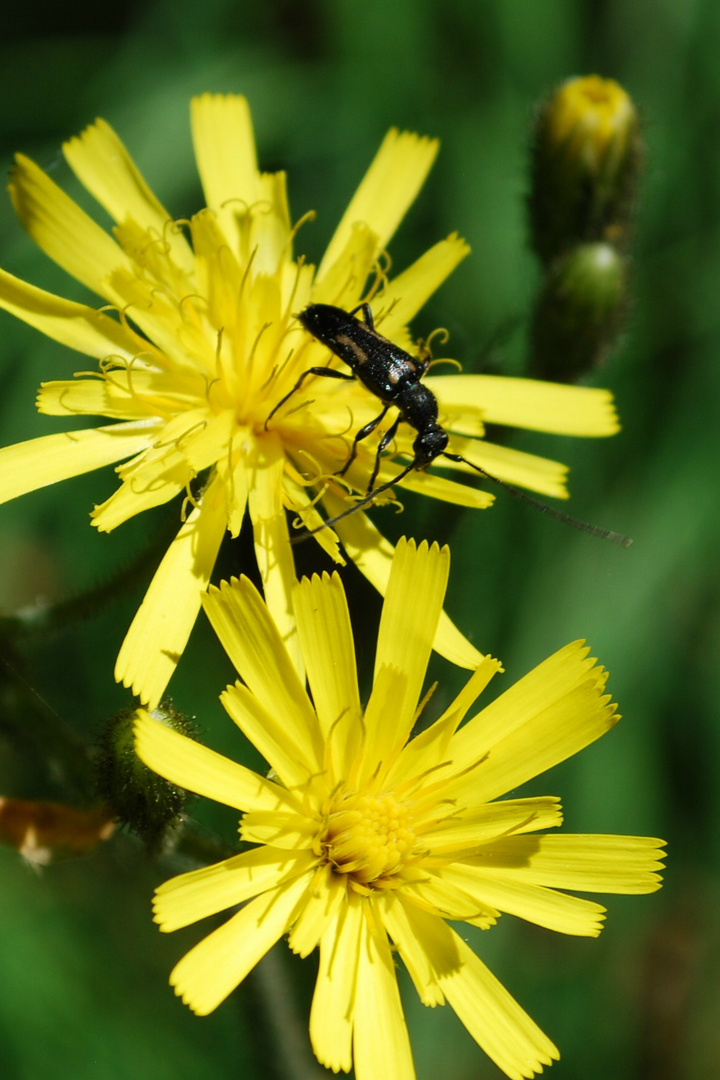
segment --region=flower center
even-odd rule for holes
[[[352,794],[341,797],[333,806],[326,818],[326,829],[320,845],[336,872],[349,875],[356,886],[388,887],[391,883],[387,880],[400,870],[413,851],[415,844],[411,815],[407,806],[397,802],[393,794],[373,795]]]

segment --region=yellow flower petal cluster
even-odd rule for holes
[[[411,1080],[415,1074],[397,983],[394,954],[401,958],[424,1005],[449,1003],[478,1044],[514,1080],[536,1074],[559,1053],[448,921],[489,928],[503,911],[564,934],[597,936],[606,909],[564,891],[646,894],[658,888],[662,842],[651,838],[546,833],[562,824],[556,797],[497,798],[587,746],[613,726],[618,716],[605,689],[606,675],[580,641],[561,649],[463,725],[478,695],[501,666],[486,657],[442,716],[413,738],[425,674],[442,608],[449,566],[449,550],[401,540],[396,549],[381,618],[372,690],[364,709],[359,696],[352,634],[343,588],[337,575],[303,580],[293,591],[294,612],[312,698],[308,694],[268,609],[251,583],[243,578],[211,589],[204,603],[213,627],[241,677],[221,698],[231,718],[272,765],[267,779],[173,731],[141,709],[136,724],[136,749],[143,762],[174,783],[242,811],[240,837],[254,847],[224,862],[175,877],[157,889],[154,914],[163,932],[174,930],[239,904],[244,906],[182,958],[170,976],[175,990],[198,1015],[216,1008],[282,935],[302,957],[319,947],[319,969],[310,1018],[310,1039],[320,1063],[335,1071],[354,1069],[359,1080]]]
[[[116,133],[101,119],[64,145],[64,154],[74,174],[114,222],[112,236],[81,209],[34,162],[18,155],[10,186],[15,208],[30,235],[50,258],[104,300],[101,309],[57,297],[0,271],[0,306],[57,341],[98,361],[98,371],[42,385],[37,406],[46,415],[103,416],[110,424],[39,438],[0,450],[0,502],[115,462],[121,485],[92,514],[96,528],[107,532],[141,512],[180,496],[183,520],[128,631],[118,659],[115,676],[154,708],[188,640],[226,531],[235,537],[249,514],[266,600],[300,672],[302,661],[290,596],[295,579],[286,510],[311,528],[321,523],[317,499],[330,516],[350,505],[356,491],[365,494],[378,441],[368,439],[343,482],[332,478],[346,461],[354,432],[378,414],[378,401],[361,384],[325,378],[307,379],[300,394],[267,419],[308,367],[338,364],[295,318],[309,303],[329,303],[349,310],[368,299],[381,332],[406,349],[413,349],[408,322],[469,251],[457,234],[442,240],[391,281],[381,266],[386,246],[424,181],[438,149],[435,140],[390,131],[316,268],[296,256],[284,175],[259,172],[249,109],[242,97],[205,95],[192,101],[192,135],[207,206],[188,221],[174,222],[149,188]],[[446,375],[426,380],[440,402],[440,421],[451,433],[450,449],[501,478],[551,496],[565,497],[565,467],[554,462],[480,441],[487,422],[583,436],[605,436],[618,430],[610,396],[606,391],[492,377]],[[381,593],[386,587],[393,550],[361,511],[337,526],[346,553]],[[490,494],[434,474],[413,473],[403,486],[435,498],[473,507],[489,506]],[[481,657],[443,614],[434,647],[461,666],[474,667]],[[316,540],[342,563],[335,533],[322,530]],[[401,426],[395,449],[408,460],[413,436]],[[400,468],[386,460],[378,480],[389,480]],[[469,467],[444,461],[442,465],[468,475]]]
[[[610,155],[621,158],[630,139],[635,136],[637,128],[637,115],[631,98],[616,81],[593,75],[568,80],[559,88],[547,106],[544,131],[545,137],[567,156],[581,158],[586,169],[597,173]]]

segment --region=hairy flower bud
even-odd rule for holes
[[[616,82],[593,75],[569,80],[563,84],[541,105],[536,122],[532,151],[531,191],[529,201],[532,246],[545,265],[569,248],[583,242],[604,240],[622,249],[627,246],[631,230],[633,204],[642,158],[642,150],[637,113],[630,97]]]
[[[532,326],[531,357],[532,373],[538,377],[564,382],[573,381],[586,371],[601,363],[614,343],[628,305],[628,258],[608,243],[590,243],[576,247],[557,260],[547,274],[537,302]]]
[[[112,808],[121,824],[126,825],[144,841],[150,851],[157,851],[172,829],[177,826],[186,805],[188,794],[186,790],[169,782],[148,769],[135,754],[133,731],[136,714],[134,710],[126,710],[110,718],[102,735],[96,767],[98,792],[104,801]],[[153,718],[180,733],[192,737],[191,725],[186,717],[163,704],[151,713]]]

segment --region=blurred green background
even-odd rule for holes
[[[507,918],[476,945],[493,970],[562,1049],[556,1080],[652,1077],[657,1080],[720,1076],[720,783],[718,561],[720,436],[720,6],[712,0],[427,0],[234,3],[223,0],[64,5],[33,0],[0,13],[0,161],[7,172],[16,149],[29,154],[63,184],[68,178],[59,151],[61,142],[101,114],[116,128],[161,199],[178,218],[201,206],[188,126],[188,99],[203,90],[243,92],[251,100],[262,167],[287,168],[293,217],[315,207],[318,221],[303,227],[297,247],[316,260],[389,125],[440,136],[443,150],[426,187],[392,245],[393,266],[400,269],[453,229],[466,236],[474,251],[415,321],[418,336],[445,325],[465,371],[524,372],[529,313],[539,274],[526,245],[527,140],[533,104],[558,81],[591,72],[619,79],[641,111],[647,156],[634,250],[634,301],[622,342],[592,382],[616,393],[624,431],[606,442],[520,434],[511,443],[571,465],[571,513],[633,536],[629,552],[560,526],[501,495],[491,512],[442,512],[406,495],[404,516],[375,512],[385,532],[450,541],[453,558],[448,610],[479,647],[503,658],[509,683],[568,640],[585,636],[607,668],[625,720],[602,742],[528,787],[527,794],[561,794],[569,830],[663,835],[672,845],[665,889],[649,898],[608,898],[609,922],[599,941],[566,939]],[[151,889],[180,865],[151,863],[131,837],[118,836],[91,855],[35,873],[9,848],[0,849],[0,1068],[4,1080],[286,1077],[284,1066],[252,1046],[251,1033],[268,1026],[257,989],[281,1011],[288,1005],[274,986],[276,958],[207,1020],[194,1018],[167,988],[168,971],[204,928],[163,937],[150,920]],[[0,793],[31,798],[88,797],[88,771],[82,755],[70,766],[55,740],[56,714],[84,739],[96,739],[106,715],[130,702],[110,678],[115,655],[178,509],[161,509],[102,537],[89,528],[87,513],[115,487],[109,470],[40,492],[0,509],[0,603],[6,615],[42,596],[59,601],[97,585],[149,549],[149,563],[130,579],[122,599],[56,633],[5,643],[13,668],[0,675]],[[67,378],[87,364],[4,314],[0,320],[0,443],[7,444],[68,426],[34,413],[34,390],[43,379]],[[177,707],[196,714],[202,739],[237,756],[247,752],[216,700],[231,671],[200,623],[170,689]],[[461,1080],[500,1076],[446,1008],[427,1013],[403,985],[420,1080]],[[82,292],[36,250],[16,222],[8,200],[0,210],[0,264],[25,279],[79,299]],[[370,662],[378,602],[357,577],[347,574],[364,664]],[[294,962],[282,947],[293,994],[306,1017],[315,964]],[[236,823],[231,813],[194,803],[197,820],[231,840]],[[450,694],[460,677],[439,660],[432,669]],[[288,1028],[288,1044],[301,1064],[305,1036]]]

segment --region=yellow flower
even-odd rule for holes
[[[565,154],[582,158],[588,170],[599,172],[605,159],[610,155],[621,157],[630,141],[637,134],[637,115],[631,98],[616,81],[593,75],[569,79],[559,88],[546,106],[545,137],[552,140]]]
[[[435,140],[390,131],[316,268],[295,257],[284,175],[259,173],[248,105],[242,97],[205,95],[192,102],[192,133],[207,206],[189,221],[174,222],[149,189],[120,140],[102,120],[64,146],[65,157],[79,179],[116,224],[111,237],[29,160],[19,155],[10,185],[14,203],[23,225],[48,256],[105,300],[103,309],[67,301],[0,271],[0,306],[66,346],[99,360],[99,370],[41,386],[37,407],[45,414],[105,416],[112,424],[40,438],[0,450],[0,502],[117,461],[121,485],[93,514],[94,526],[106,532],[144,510],[184,494],[182,526],[163,559],[121,648],[115,675],[154,708],[168,683],[193,627],[225,531],[236,537],[248,512],[267,602],[300,671],[301,659],[290,596],[295,579],[286,508],[312,528],[322,521],[315,504],[319,495],[328,514],[338,513],[368,487],[377,441],[367,440],[345,481],[328,480],[346,460],[354,431],[378,413],[378,400],[358,383],[316,377],[267,423],[273,409],[309,366],[338,364],[294,317],[312,302],[331,303],[349,310],[368,297],[383,335],[412,350],[408,322],[469,250],[457,235],[448,236],[390,282],[380,265],[386,246],[425,179],[437,151]],[[449,374],[426,380],[440,402],[440,420],[453,431],[450,448],[505,480],[565,498],[563,465],[478,441],[486,421],[585,436],[612,434],[618,426],[608,392],[510,379]],[[386,587],[393,550],[361,511],[337,527],[346,552],[381,593]],[[491,495],[437,476],[417,473],[405,478],[404,487],[474,508],[490,505]],[[443,615],[434,647],[465,668],[475,666],[482,657]],[[341,563],[335,533],[324,529],[316,540]],[[396,449],[407,456],[412,437],[401,431]],[[385,462],[379,479],[393,476],[393,465]],[[445,467],[470,473],[468,467],[444,461]]]
[[[631,98],[617,82],[594,75],[568,80],[555,90],[540,107],[535,126],[532,159],[532,180],[529,201],[532,245],[547,266],[578,244],[602,241],[624,249],[628,246],[632,231],[633,209],[643,156],[638,116]],[[555,360],[552,367],[562,369],[562,360]]]
[[[288,933],[290,948],[304,957],[319,946],[319,970],[310,1018],[310,1038],[320,1063],[335,1071],[355,1068],[358,1080],[413,1078],[415,1072],[395,973],[394,951],[403,960],[424,1005],[450,1004],[477,1042],[511,1078],[529,1077],[559,1056],[557,1050],[447,921],[464,921],[484,930],[504,911],[564,934],[597,936],[606,909],[558,890],[643,894],[658,889],[662,841],[641,837],[538,833],[562,824],[556,797],[496,799],[593,742],[617,721],[615,707],[604,693],[606,677],[580,641],[561,649],[460,728],[465,716],[500,664],[487,656],[440,718],[413,739],[409,737],[423,705],[418,705],[447,583],[449,551],[402,540],[397,546],[381,619],[372,692],[364,710],[360,703],[351,630],[343,588],[337,575],[303,580],[292,593],[312,702],[263,601],[247,578],[212,588],[204,603],[212,624],[241,677],[221,698],[232,719],[271,763],[268,779],[184,737],[139,709],[136,727],[136,749],[143,762],[171,781],[243,812],[239,837],[256,846],[224,862],[175,877],[157,889],[154,914],[163,931],[174,930],[239,904],[245,905],[181,959],[170,977],[177,993],[199,1015],[215,1010],[279,938]]]

